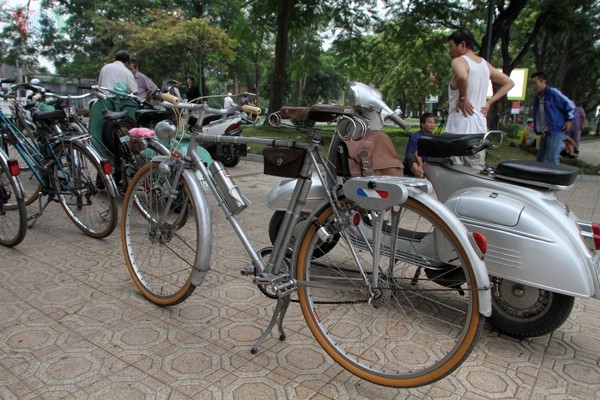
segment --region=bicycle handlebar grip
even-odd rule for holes
[[[79,85],[78,83],[77,88],[82,89],[90,90],[92,89],[92,85],[80,84]]]
[[[163,93],[161,94],[162,100],[163,100],[173,104],[177,105],[180,103],[180,99],[177,97],[168,93]]]

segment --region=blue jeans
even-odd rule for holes
[[[541,138],[539,150],[538,151],[536,160],[539,162],[549,163],[558,165],[560,162],[560,153],[563,145],[565,134],[561,132],[562,133],[554,133],[556,134],[547,133],[543,134]]]

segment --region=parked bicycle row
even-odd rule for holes
[[[271,125],[299,130],[286,122],[290,120],[331,122],[336,124],[336,135],[327,155],[322,155],[319,129],[301,129],[308,135],[306,141],[259,139],[224,134],[212,135],[204,128],[211,117],[228,116],[229,109],[213,109],[204,104],[160,102],[160,106],[171,113],[168,119],[154,123],[153,130],[127,127],[127,134],[110,136],[115,142],[111,148],[104,136],[94,138],[91,118],[88,133],[61,130],[56,110],[34,113],[35,139],[51,137],[54,154],[68,143],[88,146],[97,156],[99,168],[74,189],[82,200],[117,191],[115,180],[127,181],[121,218],[121,239],[127,268],[138,289],[152,302],[165,307],[183,302],[201,285],[211,266],[212,228],[208,201],[217,202],[252,261],[242,271],[264,294],[277,300],[272,320],[251,351],[255,354],[277,324],[280,340],[284,340],[283,320],[290,302],[297,301],[313,335],[332,359],[354,374],[373,383],[396,387],[421,386],[445,377],[462,363],[475,345],[486,316],[499,331],[519,337],[543,335],[558,328],[569,315],[575,296],[600,298],[599,261],[594,251],[600,246],[600,227],[581,222],[554,196],[556,191],[573,183],[577,171],[511,162],[482,174],[447,162],[448,157],[473,154],[493,145],[497,134],[441,136],[419,140],[420,154],[431,157],[427,173],[432,180],[402,177],[402,167],[389,138],[381,130],[385,116],[404,126],[404,122],[383,102],[378,91],[356,82],[349,89],[350,106],[286,107],[269,117]],[[268,205],[275,211],[268,230],[274,246],[256,250],[237,218],[250,204],[228,174],[224,164],[243,156],[248,145],[264,145],[265,173],[287,178],[270,193]],[[51,151],[42,152],[40,166],[25,164],[34,171],[51,165],[50,189],[39,193],[62,198],[68,184],[83,175],[80,171],[84,150],[79,147],[68,150],[67,175],[58,175]],[[144,114],[103,109],[103,120],[113,133],[127,117],[142,119]],[[3,116],[3,126],[8,126],[7,148],[16,145],[20,157],[27,142],[13,132],[15,124]],[[565,257],[570,259],[569,279],[558,280],[543,271],[565,269]],[[113,173],[108,158],[118,159],[117,148],[131,152]],[[527,251],[535,248],[545,265],[532,264]],[[112,97],[121,95],[128,101],[130,95],[117,89],[107,89]],[[103,148],[95,151],[92,144],[102,138]],[[79,209],[85,209],[87,202],[73,201]],[[433,186],[444,203],[433,197]],[[44,131],[39,117],[43,121],[52,129]]]

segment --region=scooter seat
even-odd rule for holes
[[[281,118],[294,119],[301,121],[305,121],[328,122],[333,120],[342,115],[356,115],[353,107],[345,106],[318,104],[310,107],[282,107],[280,110]]]
[[[419,156],[424,157],[443,158],[455,156],[469,156],[475,154],[478,147],[479,147],[484,136],[483,134],[445,134],[441,135],[421,135],[418,140],[418,150]]]
[[[123,118],[128,115],[128,111],[118,111],[103,110],[102,112],[104,120],[105,119],[115,120],[118,119]]]
[[[526,160],[508,160],[499,163],[495,169],[494,174],[496,178],[537,186],[549,188],[554,188],[557,186],[569,186],[573,184],[578,176],[579,170],[577,167],[544,163]]]
[[[40,111],[33,114],[32,115],[32,119],[35,121],[40,121],[38,122],[47,121],[57,121],[62,119],[66,116],[62,110],[48,110],[46,111]]]

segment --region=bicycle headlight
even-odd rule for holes
[[[166,121],[161,121],[157,123],[154,129],[157,137],[162,140],[168,140],[172,139],[176,136],[177,130],[175,126],[171,122],[164,120]]]

